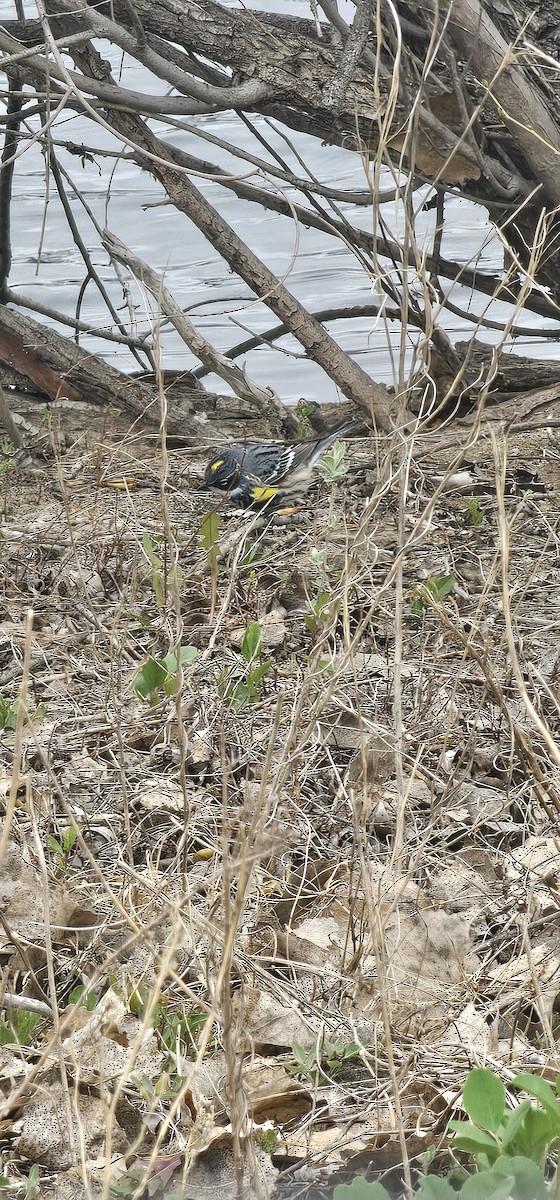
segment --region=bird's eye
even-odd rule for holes
[[[223,465],[224,460],[222,458],[211,463],[210,469],[214,472],[217,471],[220,466]]]

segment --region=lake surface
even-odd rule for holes
[[[60,161],[72,178],[77,193],[70,191],[72,211],[94,263],[124,321],[127,317],[122,285],[100,247],[94,225],[76,194],[80,193],[100,227],[106,225],[138,255],[164,275],[166,284],[194,323],[219,351],[227,351],[247,336],[274,327],[278,320],[231,272],[189,220],[166,203],[162,187],[121,153],[122,147],[105,129],[69,112],[63,113],[53,132]],[[296,231],[293,221],[244,202],[212,180],[194,181],[243,239],[312,313],[330,307],[372,303],[371,278],[341,242],[301,225]],[[43,158],[37,146],[30,146],[18,159],[14,186],[12,288],[39,303],[74,317],[85,274],[84,263],[72,239],[54,184],[47,188]],[[252,379],[274,387],[285,402],[296,402],[301,395],[316,401],[338,399],[337,389],[318,367],[308,361],[292,336],[274,346],[253,350],[240,361]],[[252,176],[253,168],[196,136],[207,132],[255,155],[267,157],[263,147],[234,113],[191,118],[181,129],[165,121],[153,122],[160,137],[235,173]],[[478,271],[495,271],[502,266],[502,250],[482,209],[456,196],[446,201],[442,254],[462,264],[477,262]],[[399,326],[369,318],[328,323],[329,331],[373,378],[393,384],[400,336]],[[366,189],[367,183],[359,156],[287,130],[294,147],[318,180],[338,188]],[[162,94],[164,85],[99,42],[102,54],[112,59],[115,75],[131,88]],[[172,328],[161,332],[162,364],[177,371],[199,365]],[[452,301],[475,316],[477,302],[492,320],[506,321],[510,307],[472,296],[469,290],[455,285],[451,290]],[[95,336],[81,335],[81,345],[126,371],[136,367],[127,350]],[[94,326],[113,324],[95,287],[90,281],[83,296],[79,316]],[[256,116],[252,121],[299,177],[303,169],[278,128]],[[137,329],[144,331],[154,322],[153,300],[127,276]],[[247,6],[309,16],[309,5],[301,0],[254,0]],[[556,346],[537,337],[516,340],[512,349],[540,357],[557,356]],[[473,336],[473,322],[445,312],[440,320],[453,341]],[[342,203],[341,209],[353,224],[372,230],[371,209]],[[66,140],[94,145],[100,153],[85,163],[59,146]],[[431,247],[435,215],[421,213],[416,233],[421,247]],[[394,202],[383,206],[388,227],[398,233],[403,218]],[[0,21],[15,19],[15,5],[0,0]],[[225,391],[223,382],[208,376],[205,385]],[[427,188],[414,194],[417,208],[430,193]],[[524,325],[544,326],[534,315],[522,317]],[[499,335],[481,331],[482,340],[495,341]],[[296,200],[296,191],[281,184],[284,194]],[[36,16],[33,3],[25,11]],[[393,186],[388,173],[386,187]]]

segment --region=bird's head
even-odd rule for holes
[[[240,474],[242,463],[242,457],[229,448],[210,460],[205,470],[204,483],[206,487],[214,487],[226,492],[234,488]]]

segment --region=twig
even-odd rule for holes
[[[51,1006],[44,1002],[21,994],[17,994],[9,992],[4,992],[1,1002],[3,1007],[7,1009],[12,1008],[32,1012],[51,1019],[53,1011]]]
[[[0,383],[0,423],[5,429],[12,444],[15,449],[23,449],[24,445],[24,440],[12,416],[3,387]]]
[[[15,72],[9,82],[9,91],[5,138],[2,152],[0,174],[0,296],[4,297],[11,264],[11,208],[13,175],[15,163],[15,149],[17,145],[17,136],[21,118],[21,111],[23,99],[19,74]]]

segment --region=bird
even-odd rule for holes
[[[267,505],[274,507],[286,500],[291,500],[304,494],[310,485],[314,467],[325,451],[340,437],[358,427],[360,423],[353,418],[340,423],[321,436],[290,442],[258,442],[243,444],[228,444],[211,458],[206,467],[203,486],[216,488],[226,493],[233,502],[241,507],[260,507]]]

